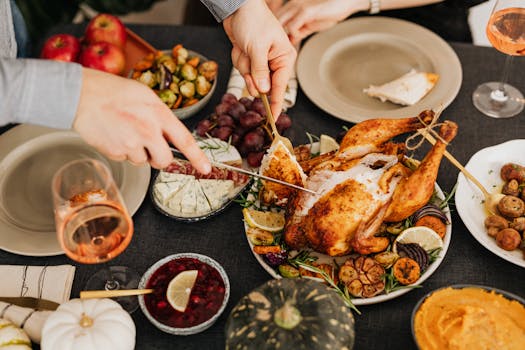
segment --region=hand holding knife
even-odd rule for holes
[[[280,180],[263,175],[241,168],[222,163],[211,160],[209,161],[213,166],[226,169],[248,175],[268,181],[273,182],[299,190],[307,192],[315,195],[319,195],[319,193],[309,189],[293,184]],[[170,146],[172,152],[179,155],[184,155],[180,151]]]

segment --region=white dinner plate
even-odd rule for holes
[[[476,186],[466,179],[462,173],[458,174],[458,184],[455,196],[455,202],[458,213],[467,228],[477,241],[491,252],[508,261],[521,267],[525,267],[525,259],[521,250],[506,251],[498,246],[494,238],[489,236],[484,226],[484,221],[487,215],[484,208],[484,198],[482,193]],[[518,139],[482,149],[473,155],[464,167],[490,192],[500,189],[504,182],[500,176],[500,168],[507,163],[516,163],[521,165],[525,165],[525,139]]]
[[[449,207],[448,206],[443,210],[450,224],[447,225],[445,235],[443,239],[443,247],[437,258],[428,267],[415,284],[420,285],[432,275],[437,269],[443,260],[448,250],[450,244],[452,231],[451,219]],[[362,305],[367,305],[379,303],[396,298],[412,290],[412,288],[402,288],[387,294],[380,294],[376,296],[368,298],[352,298],[353,304],[357,306]],[[277,271],[265,262],[262,256],[253,251],[253,244],[246,234],[247,240],[251,250],[256,259],[263,268],[274,278],[278,279],[283,278]],[[312,251],[310,255],[319,258],[316,262],[323,263],[333,264],[334,260],[338,265],[342,265],[350,256],[343,256],[335,258],[324,254]],[[438,185],[436,183],[435,188],[438,198],[442,200],[445,198],[444,194]],[[311,153],[317,153],[319,150],[319,143],[317,142],[312,144]],[[244,222],[245,232],[247,232],[249,226]],[[247,199],[253,199],[253,193],[249,195],[252,196]],[[292,256],[296,253],[295,251]]]
[[[31,125],[19,125],[0,135],[0,207],[0,249],[21,255],[36,256],[48,256],[64,254],[57,240],[54,222],[51,182],[53,176],[60,166],[69,161],[80,158],[88,157],[100,160],[110,168],[131,216],[136,212],[143,200],[148,188],[150,177],[150,166],[136,167],[126,162],[111,161],[83,141],[78,134],[72,131],[64,131]]]
[[[451,103],[458,93],[462,80],[462,71],[461,64],[456,54],[448,44],[436,34],[416,24],[402,20],[384,17],[359,17],[342,22],[330,29],[316,34],[305,43],[298,56],[297,65],[297,77],[302,89],[311,101],[324,111],[343,120],[356,123],[373,118],[400,118],[418,115],[424,109],[443,109]],[[439,74],[439,80],[430,92],[417,103],[411,106],[402,106],[370,97],[362,90],[372,85],[379,85],[393,80],[412,70]]]

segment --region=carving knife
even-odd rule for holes
[[[268,181],[277,183],[286,186],[299,190],[307,192],[311,194],[318,195],[318,193],[312,190],[293,184],[280,180],[253,172],[245,169],[214,161],[210,160],[210,162],[213,166],[226,169],[248,175]],[[180,151],[174,148],[170,147],[173,153],[180,155],[184,155]]]

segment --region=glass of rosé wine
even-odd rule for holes
[[[55,215],[55,222],[58,240],[66,255],[77,262],[87,264],[105,263],[120,254],[130,243],[133,233],[133,223],[109,168],[99,160],[86,158],[72,161],[62,166],[53,177],[52,187]],[[94,274],[87,282],[85,290],[101,290],[130,289],[137,288],[140,276],[132,270],[124,266],[107,266]],[[133,311],[139,306],[136,297],[123,297],[116,300],[129,312]]]
[[[473,94],[473,102],[476,108],[483,113],[488,116],[496,118],[506,118],[514,116],[521,112],[524,107],[524,99],[522,93],[517,89],[511,85],[507,84],[511,63],[514,56],[525,56],[525,0],[497,0],[493,9],[486,29],[486,33],[489,40],[494,47],[507,55],[503,71],[503,76],[500,82],[487,82],[478,86]]]

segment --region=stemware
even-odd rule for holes
[[[473,102],[476,108],[483,113],[488,116],[496,118],[508,118],[516,115],[523,110],[525,101],[521,92],[513,86],[507,83],[512,60],[514,56],[525,56],[525,4],[523,0],[497,0],[491,14],[486,30],[487,36],[492,45],[498,50],[507,55],[503,71],[503,75],[500,82],[487,82],[478,86],[473,94]]]
[[[105,263],[120,254],[130,243],[133,232],[133,223],[124,203],[121,195],[108,167],[99,160],[85,158],[67,163],[60,168],[54,176],[52,182],[52,189],[55,213],[55,222],[58,240],[66,255],[77,262],[87,264]],[[85,290],[99,290],[132,289],[138,286],[139,277],[137,273],[124,266],[112,266],[101,269],[88,280]],[[116,300],[128,311],[132,312],[139,306],[136,298],[124,297]]]

